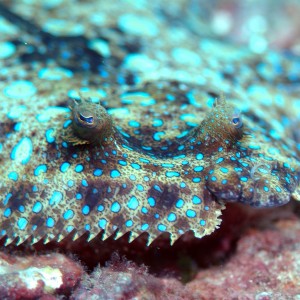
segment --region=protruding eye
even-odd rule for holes
[[[242,117],[233,117],[232,120],[232,124],[237,128],[241,128],[243,125],[241,118]]]
[[[241,128],[243,126],[242,117],[241,119],[241,114],[240,110],[236,108],[233,113],[231,123],[232,121],[232,123],[235,128]]]
[[[80,121],[81,120],[84,122],[89,124],[89,125],[93,124],[94,120],[94,117],[92,116],[85,116],[80,113],[79,114]]]

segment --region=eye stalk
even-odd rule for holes
[[[111,116],[107,112],[105,108],[98,103],[94,103],[88,99],[83,98],[79,100],[73,100],[70,106],[71,112],[72,122],[73,136],[72,140],[74,144],[85,144],[92,143],[96,142],[101,143],[105,142],[113,133],[113,126]]]

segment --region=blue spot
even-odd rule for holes
[[[45,68],[41,69],[38,73],[39,78],[49,80],[61,80],[65,78],[70,78],[73,76],[73,72],[71,70],[63,68],[57,67],[53,67],[55,68]]]
[[[163,192],[160,187],[161,186],[159,186],[155,184],[153,187],[154,189],[162,193]]]
[[[200,220],[200,224],[201,226],[205,226],[206,225],[206,221],[204,220]]]
[[[55,223],[54,219],[50,217],[48,217],[46,221],[46,226],[50,228],[54,227]]]
[[[188,209],[186,212],[187,217],[192,218],[196,217],[196,212],[194,210]]]
[[[75,170],[77,173],[82,172],[84,168],[82,164],[78,164],[77,166],[76,164]]]
[[[139,158],[140,161],[144,163],[148,164],[151,162],[147,159],[143,158]]]
[[[131,163],[131,167],[133,167],[133,168],[138,170],[139,169],[142,167],[138,164],[136,163]]]
[[[98,225],[101,229],[105,229],[107,222],[107,220],[103,218],[99,220]]]
[[[12,195],[11,193],[8,193],[3,201],[3,203],[5,206],[9,203],[8,202]]]
[[[115,169],[116,170],[112,170],[110,174],[111,177],[114,178],[119,177],[121,175],[119,171]]]
[[[141,230],[145,231],[146,230],[150,227],[149,226],[147,223],[145,223],[141,225]]]
[[[126,166],[127,164],[127,162],[123,160],[119,160],[118,163],[123,166]]]
[[[189,132],[190,131],[186,130],[184,131],[180,134],[175,137],[179,139],[185,137]]]
[[[42,206],[41,202],[37,201],[34,205],[32,209],[32,210],[34,213],[38,213],[42,210],[43,206]]]
[[[149,197],[148,199],[148,203],[151,207],[155,207],[156,203],[155,199],[153,197]]]
[[[39,176],[42,172],[46,173],[47,171],[47,165],[43,164],[38,166],[37,166],[34,171],[34,175],[37,176]]]
[[[180,173],[178,172],[172,171],[168,171],[165,173],[167,177],[179,177],[180,175]]]
[[[27,164],[29,161],[31,157],[33,148],[32,143],[30,138],[26,137],[24,137],[15,145],[11,152],[11,159],[21,163],[22,164]]]
[[[198,153],[196,156],[197,161],[198,160],[202,160],[204,156],[202,153]]]
[[[49,143],[53,143],[55,141],[55,137],[53,136],[54,130],[53,128],[49,128],[51,129],[47,129],[45,134],[46,138],[46,141]]]
[[[178,199],[178,201],[176,203],[176,207],[178,208],[182,208],[184,204],[184,201],[182,199]]]
[[[216,181],[218,179],[214,176],[212,176],[211,179],[212,181]]]
[[[193,204],[200,204],[202,201],[198,196],[194,195],[192,199]]]
[[[65,128],[69,127],[72,122],[72,120],[68,120],[64,122],[63,127],[64,128]]]
[[[5,88],[4,91],[3,91],[6,96],[10,98],[15,99],[27,98],[33,96],[36,92],[37,90],[33,83],[29,81],[21,80],[17,80],[19,81],[15,81]]]
[[[64,173],[67,171],[70,166],[70,163],[66,162],[65,162],[61,165],[60,170],[63,174]]]
[[[138,184],[137,185],[137,189],[140,191],[144,191],[144,187],[142,185]]]
[[[244,182],[247,182],[248,181],[248,177],[240,177],[240,180]]]
[[[133,221],[131,220],[127,220],[125,223],[126,227],[130,227],[133,226]]]
[[[4,212],[4,216],[8,218],[11,214],[11,212],[12,212],[10,208],[6,208]]]
[[[115,213],[118,213],[119,212],[121,208],[120,204],[116,201],[112,203],[111,207],[111,211]]]
[[[268,192],[269,190],[270,189],[266,186],[262,187],[264,188],[264,191]]]
[[[186,186],[185,182],[181,182],[180,185],[181,188],[185,188]]]
[[[74,216],[74,211],[70,209],[66,211],[65,211],[63,215],[63,218],[66,220],[72,219]]]
[[[15,132],[16,131],[20,131],[21,129],[22,123],[16,123],[14,127]]]
[[[248,148],[250,149],[257,150],[261,149],[261,147],[257,145],[249,145]]]
[[[34,192],[37,192],[38,190],[37,186],[34,185],[32,188],[33,193]]]
[[[275,187],[276,191],[281,192],[282,192],[281,188],[277,186]]]
[[[221,172],[226,173],[228,173],[228,168],[222,167],[220,168]]]
[[[49,205],[51,206],[59,204],[63,197],[62,193],[58,191],[54,191],[49,201]]]
[[[95,177],[96,175],[97,177],[102,175],[103,173],[102,169],[95,169],[93,173]]]
[[[129,178],[131,179],[129,180],[135,181],[136,180],[136,176],[132,174],[131,174]]]
[[[216,162],[217,164],[221,163],[224,159],[225,158],[221,157],[217,159]]]
[[[130,120],[128,123],[129,126],[136,128],[140,127],[140,123],[134,120]]]
[[[25,210],[25,207],[22,205],[20,205],[18,209],[22,214]]]
[[[82,212],[84,215],[88,215],[90,211],[90,207],[87,205],[86,205],[82,208]]]
[[[225,179],[224,179],[220,182],[223,184],[227,184],[228,181]]]
[[[162,131],[160,131],[153,134],[153,139],[156,141],[160,141],[161,139],[161,135],[162,137],[165,133]]]
[[[18,179],[18,173],[14,171],[12,173],[11,171],[8,175],[8,178],[14,181],[17,181]]]
[[[196,183],[197,183],[201,181],[201,178],[197,177],[196,177],[191,180]]]
[[[20,230],[24,230],[26,227],[28,223],[27,219],[26,219],[22,217],[18,220],[17,224]]]
[[[155,127],[159,127],[163,125],[163,120],[159,119],[153,119],[153,121],[152,126]]]
[[[87,180],[83,179],[81,183],[83,184],[81,185],[87,187],[88,185],[88,184]]]
[[[162,163],[161,166],[166,168],[170,168],[174,167],[174,164],[168,163]]]
[[[128,201],[127,205],[130,209],[134,210],[139,206],[139,202],[135,196],[132,196],[130,200]]]
[[[149,213],[148,212],[148,209],[146,207],[142,207],[141,212],[145,214]]]
[[[67,185],[68,183],[69,188],[70,187],[74,186],[74,181],[72,180],[68,180]]]
[[[194,168],[194,171],[197,172],[201,172],[204,168],[202,166],[198,166]]]
[[[104,206],[103,205],[99,205],[97,208],[98,211],[101,212],[104,210]]]
[[[166,228],[166,226],[162,224],[158,224],[157,229],[158,227],[158,230],[163,232],[166,231],[167,226]]]
[[[173,222],[176,221],[177,217],[176,218],[176,214],[172,213],[170,213],[167,218],[169,222]]]
[[[74,226],[70,225],[66,227],[66,229],[69,233],[70,232],[74,229]]]
[[[78,200],[82,199],[82,195],[79,193],[76,194],[76,199]]]
[[[0,59],[5,59],[11,56],[15,53],[16,49],[16,47],[13,43],[9,42],[1,42],[0,45],[1,52],[0,55]]]

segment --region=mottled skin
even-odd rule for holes
[[[104,229],[104,238],[116,233],[116,238],[130,231],[132,240],[143,232],[149,233],[149,244],[162,232],[169,232],[174,243],[185,231],[193,230],[197,238],[211,233],[219,226],[221,211],[224,207],[221,200],[242,202],[259,207],[282,205],[288,202],[298,183],[299,165],[282,142],[262,140],[252,128],[255,115],[244,116],[243,124],[234,106],[220,97],[213,107],[207,107],[205,99],[197,99],[204,107],[196,108],[190,104],[186,95],[199,92],[197,86],[186,86],[183,91],[179,85],[166,83],[162,86],[154,82],[151,88],[156,99],[143,88],[107,99],[109,116],[101,105],[85,99],[77,100],[71,105],[72,113],[66,108],[46,108],[43,112],[32,110],[25,111],[13,120],[3,116],[1,140],[4,151],[0,155],[2,180],[0,186],[1,195],[0,208],[1,234],[7,236],[7,243],[12,242],[16,236],[22,242],[32,235],[34,243],[42,238],[59,240],[72,231],[76,231],[75,237],[81,236],[86,230],[90,232],[90,239]],[[98,118],[94,135],[90,135],[90,125]],[[82,122],[80,135],[77,130],[79,118]],[[21,124],[22,130],[16,130],[16,124]],[[170,89],[173,93],[167,95],[164,91]],[[178,98],[170,102],[172,94]],[[168,101],[168,113],[164,109]],[[270,153],[271,147],[276,153]],[[289,153],[289,157],[280,155]]]
[[[132,29],[127,32],[121,21],[125,8],[130,15],[135,10],[129,3],[124,8],[110,1],[100,8],[96,5],[91,7],[108,15],[114,12],[114,18],[108,18],[100,25],[87,26],[87,36],[59,37],[40,28],[48,17],[59,16],[63,5],[67,12],[73,4],[65,2],[56,10],[43,11],[46,15],[29,10],[35,22],[30,23],[0,5],[1,14],[18,27],[17,33],[3,35],[16,49],[9,57],[1,60],[0,139],[0,235],[6,238],[7,245],[15,240],[20,243],[31,237],[33,242],[52,239],[59,240],[74,230],[75,238],[88,231],[90,240],[103,230],[103,239],[115,233],[116,238],[131,230],[131,240],[143,232],[149,233],[149,244],[162,232],[170,232],[172,243],[188,230],[193,230],[197,238],[212,233],[220,224],[220,215],[226,201],[240,202],[260,207],[283,205],[293,198],[300,199],[299,186],[299,75],[296,58],[270,51],[263,55],[254,55],[251,51],[209,38],[200,29],[198,37],[185,31],[184,37],[172,39],[174,29],[172,20],[156,20],[160,25],[159,36],[136,36]],[[111,51],[106,62],[101,54],[90,48],[89,38],[107,40]],[[70,90],[91,88],[86,97],[66,103],[65,98]],[[89,99],[89,92],[101,89],[101,106]],[[135,11],[139,17],[150,17],[147,5],[144,10]],[[85,9],[78,9],[88,25],[91,19]],[[25,80],[20,91],[15,89],[14,83],[19,80]],[[227,102],[219,95],[223,90],[229,94]],[[196,58],[191,64],[190,57]]]

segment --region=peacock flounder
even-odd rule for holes
[[[221,96],[211,105],[207,105],[207,99],[199,98],[199,87],[167,82],[152,82],[105,100],[105,108],[98,102],[83,97],[70,101],[70,109],[63,107],[46,107],[42,110],[31,107],[12,117],[12,111],[1,116],[1,135],[0,232],[8,244],[15,240],[20,243],[31,237],[33,243],[42,239],[46,242],[52,240],[60,240],[73,231],[75,239],[88,231],[90,240],[103,231],[103,239],[113,235],[117,238],[131,231],[130,241],[146,231],[149,236],[148,245],[163,232],[169,232],[172,243],[187,231],[192,230],[196,237],[200,238],[213,232],[221,223],[220,217],[225,201],[240,202],[259,207],[279,206],[288,202],[298,185],[299,164],[296,160],[293,152],[282,142],[262,134],[262,129],[256,126],[258,118],[252,110],[242,116],[235,106]]]

